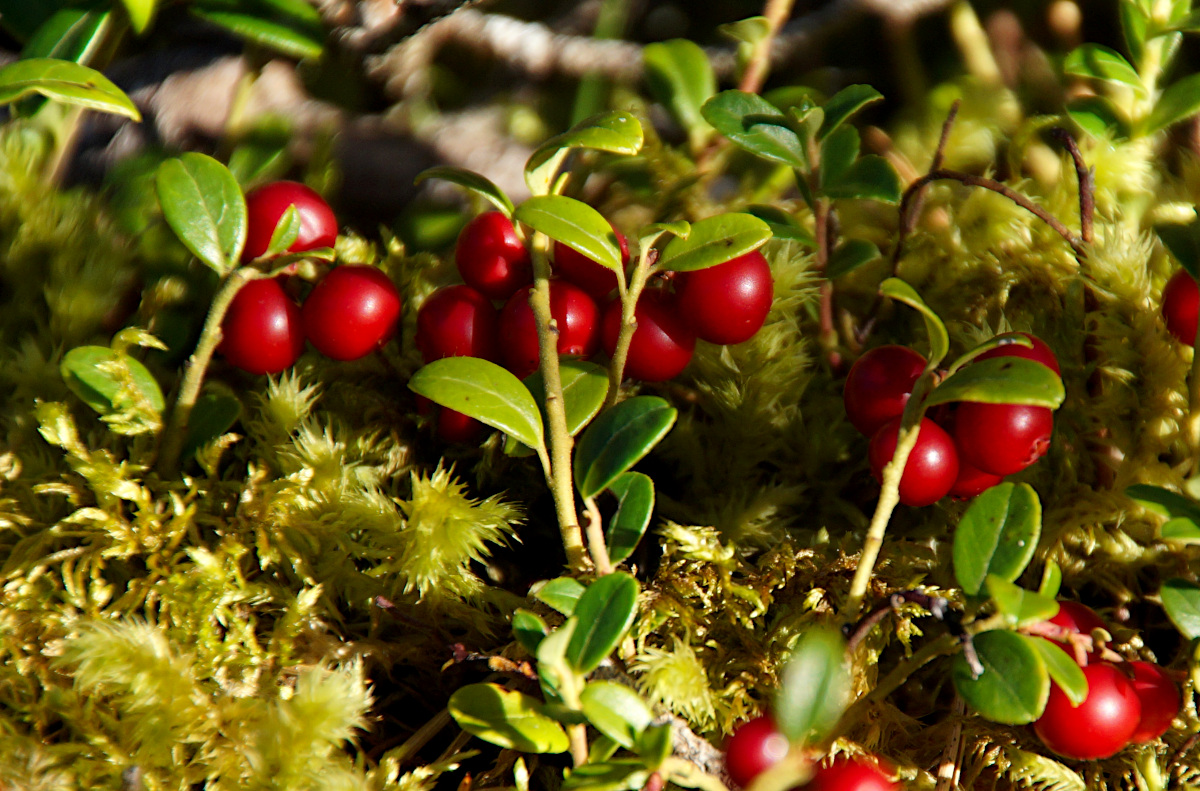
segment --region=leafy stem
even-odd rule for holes
[[[653,266],[658,254],[653,245],[661,235],[644,240],[628,286],[622,273],[618,273],[618,287],[622,308],[622,319],[619,333],[609,369],[609,387],[604,406],[606,408],[614,406],[620,399],[620,388],[630,345],[637,325],[635,313],[637,302],[649,278],[653,272]]]

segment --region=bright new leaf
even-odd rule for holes
[[[61,372],[68,387],[87,404],[102,415],[130,408],[135,405],[129,402],[130,397],[141,400],[157,413],[161,413],[165,406],[163,395],[157,382],[148,369],[137,359],[102,346],[85,346],[72,349],[66,353],[61,364]]]
[[[1087,697],[1088,685],[1086,677],[1072,656],[1062,649],[1059,644],[1049,640],[1040,638],[1033,638],[1029,642],[1038,652],[1047,670],[1051,680],[1060,687],[1074,706],[1078,706]]]
[[[631,113],[610,111],[585,119],[566,132],[547,140],[532,153],[525,167],[525,180],[533,196],[542,196],[549,192],[555,176],[567,154],[573,149],[588,149],[630,156],[639,152],[643,143],[643,131],[640,123]]]
[[[1031,623],[1047,620],[1055,615],[1059,609],[1058,602],[1053,598],[1029,591],[994,574],[988,574],[985,583],[985,588],[999,612],[1007,619],[1010,625],[1018,627]]]
[[[930,346],[930,354],[928,358],[931,365],[938,365],[949,351],[949,336],[945,326],[939,316],[930,309],[913,287],[898,277],[891,277],[882,282],[879,289],[882,296],[900,301],[917,310],[924,318]]]
[[[501,366],[486,360],[470,357],[450,357],[434,361],[419,369],[407,384],[412,391],[427,398],[441,406],[455,410],[506,433],[532,448],[543,447],[543,423],[536,401],[519,379]]]
[[[1067,55],[1063,63],[1064,73],[1125,85],[1140,94],[1145,95],[1145,85],[1134,67],[1119,53],[1107,47],[1089,42],[1077,48]]]
[[[587,588],[573,577],[560,577],[548,581],[533,593],[536,598],[565,616],[572,616],[579,599]]]
[[[543,705],[533,697],[492,684],[479,683],[461,687],[451,696],[448,704],[449,712],[462,729],[488,742],[505,748],[532,753],[562,753],[570,746],[566,733],[558,723],[543,713]]]

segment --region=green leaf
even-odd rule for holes
[[[989,573],[1011,583],[1018,577],[1032,559],[1041,530],[1041,505],[1036,493],[1028,484],[1005,482],[989,488],[975,498],[964,514],[954,534],[952,553],[955,576],[965,593],[972,596],[980,595]]]
[[[1130,134],[1130,125],[1113,103],[1104,96],[1088,96],[1074,100],[1067,105],[1066,110],[1068,115],[1085,133],[1099,140],[1128,138]]]
[[[280,117],[264,117],[257,120],[253,128],[239,137],[239,142],[230,155],[228,167],[244,190],[282,177],[290,167],[291,159],[288,148],[294,134],[294,127],[287,119]]]
[[[1074,658],[1061,648],[1059,644],[1043,638],[1033,637],[1029,643],[1037,650],[1048,672],[1050,678],[1066,695],[1072,706],[1078,706],[1087,698],[1088,686],[1086,677]]]
[[[198,450],[211,441],[223,435],[231,429],[241,417],[242,409],[241,401],[230,392],[214,392],[199,396],[189,417],[187,436],[182,454],[182,458],[189,458]]]
[[[461,168],[446,166],[436,166],[423,171],[414,178],[414,184],[419,184],[430,179],[439,179],[451,182],[481,196],[489,201],[508,217],[514,214],[514,206],[510,198],[496,185],[481,174]]]
[[[1190,518],[1178,517],[1165,522],[1160,529],[1160,536],[1163,540],[1172,541],[1188,545],[1200,544],[1200,524]]]
[[[156,190],[166,221],[188,250],[200,260],[222,275],[235,266],[242,252],[247,232],[247,209],[240,187],[230,171],[218,161],[206,155],[190,152],[177,158],[165,160],[156,171]]]
[[[234,11],[207,9],[194,5],[189,10],[199,18],[223,28],[252,43],[295,59],[320,58],[324,48],[323,32],[317,26],[291,24],[262,16]]]
[[[1056,409],[1066,397],[1062,381],[1050,368],[1036,361],[1013,356],[1005,356],[979,360],[960,369],[937,386],[930,394],[926,402],[927,406],[958,401],[1022,404]]]
[[[672,222],[654,223],[643,228],[639,235],[639,241],[643,246],[665,234],[672,236],[686,239],[691,234],[691,224],[681,220]]]
[[[631,113],[610,111],[586,119],[565,132],[546,141],[532,153],[525,167],[525,180],[533,196],[544,196],[548,192],[565,157],[573,149],[588,149],[624,155],[633,155],[639,152],[643,143],[643,130],[637,119]]]
[[[935,366],[945,357],[949,350],[949,335],[941,319],[924,302],[916,291],[904,281],[895,277],[884,280],[880,287],[880,292],[883,296],[901,301],[920,312],[924,319],[930,347],[929,363]]]
[[[846,659],[846,645],[841,633],[833,629],[817,626],[806,630],[793,649],[782,671],[780,689],[776,696],[773,713],[776,724],[791,743],[813,744],[822,740],[831,733],[844,711],[851,689],[851,678]]]
[[[826,185],[838,183],[839,179],[850,170],[859,154],[860,146],[860,138],[857,130],[850,125],[838,129],[822,142],[819,178],[819,184],[823,189]]]
[[[554,702],[562,702],[562,689],[569,688],[577,690],[582,686],[583,680],[570,666],[566,660],[566,650],[579,623],[578,618],[570,615],[563,624],[549,634],[539,643],[535,657],[541,688],[547,701]]]
[[[573,437],[598,414],[608,393],[609,382],[606,370],[595,363],[572,359],[562,359],[560,363],[560,373],[567,430]],[[538,370],[523,381],[536,401],[545,419],[545,390],[542,372]]]
[[[819,140],[825,138],[834,132],[849,118],[867,105],[880,101],[885,97],[872,87],[864,84],[852,84],[839,91],[824,104],[824,121],[817,136]]]
[[[468,685],[457,690],[451,695],[448,705],[449,712],[462,729],[488,742],[505,748],[532,753],[561,753],[568,749],[569,741],[562,727],[544,714],[542,704],[534,698],[515,691],[508,691],[495,684],[480,683]]]
[[[1044,567],[1041,581],[1039,586],[1038,593],[1043,596],[1051,598],[1056,598],[1061,587],[1062,579],[1062,572],[1060,567],[1054,560],[1047,560]]]
[[[707,54],[699,45],[687,39],[675,39],[648,44],[643,50],[643,58],[645,77],[652,96],[666,107],[686,131],[697,141],[707,134],[709,126],[701,114],[702,105],[716,93],[716,79]]]
[[[588,763],[593,764],[607,762],[622,746],[604,734],[600,734],[597,738],[593,740],[589,748],[588,759]]]
[[[638,693],[626,686],[612,681],[592,681],[586,685],[581,695],[582,708],[590,723],[599,731],[627,749],[633,749],[637,738],[653,721],[654,714]]]
[[[758,95],[735,90],[728,90],[718,94],[704,104],[701,110],[703,117],[715,128],[737,146],[759,157],[804,171],[809,168],[806,145],[795,131],[790,128],[787,118],[774,106]]]
[[[587,589],[579,581],[572,577],[559,577],[547,582],[534,593],[535,598],[554,609],[563,615],[568,617],[572,615],[579,599]]]
[[[612,225],[594,208],[576,199],[557,195],[544,195],[530,198],[521,204],[514,213],[514,219],[521,222],[610,269],[618,272],[622,267],[620,250]]]
[[[1186,225],[1159,225],[1154,228],[1163,243],[1183,268],[1191,274],[1194,279],[1200,279],[1200,218]]]
[[[644,788],[653,770],[638,759],[624,758],[598,763],[590,763],[574,768],[568,777],[563,780],[561,787],[562,791],[634,791]]]
[[[1135,2],[1119,2],[1118,7],[1122,32],[1125,44],[1135,64],[1142,61],[1148,31],[1149,17]]]
[[[837,199],[869,199],[891,204],[899,203],[902,188],[897,173],[888,161],[877,155],[867,155],[857,160],[835,180],[831,180],[823,186],[822,191],[827,197]]]
[[[984,670],[976,679],[962,653],[956,655],[951,665],[951,677],[956,688],[965,701],[983,717],[994,722],[1013,725],[1031,723],[1040,716],[1048,698],[1050,683],[1048,672],[1039,651],[1031,642],[1032,638],[1005,630],[993,630],[976,635],[972,642]]]
[[[1191,117],[1200,111],[1200,74],[1192,74],[1179,80],[1166,88],[1156,102],[1149,116],[1144,122],[1141,130],[1143,134],[1150,135],[1173,124]]]
[[[125,400],[131,395],[126,386],[131,385],[136,391],[133,396],[143,401],[159,414],[165,409],[165,400],[156,379],[140,361],[128,355],[118,353],[107,347],[97,346],[84,346],[72,349],[65,354],[60,369],[68,388],[98,413],[105,415],[131,407]],[[119,366],[124,367],[127,377],[113,368]]]
[[[1044,621],[1052,617],[1058,612],[1059,606],[1056,600],[1024,589],[993,574],[989,574],[986,579],[985,586],[988,594],[997,607],[998,612],[1003,615],[1011,626],[1018,627],[1037,622]]]
[[[774,239],[797,241],[806,246],[815,247],[815,236],[806,228],[791,214],[776,207],[764,204],[754,204],[746,208],[746,212],[766,222]]]
[[[21,55],[22,59],[41,58],[51,58],[65,60],[86,65],[90,63],[102,47],[111,28],[112,13],[105,7],[93,4],[89,6],[65,8],[57,11],[40,27],[22,50]],[[5,9],[0,8],[0,18],[5,14]]]
[[[16,61],[0,69],[0,104],[9,104],[30,95],[41,95],[52,100],[127,117],[135,121],[141,121],[141,113],[127,95],[100,72],[78,63],[50,58],[31,58]]]
[[[550,632],[548,625],[540,616],[526,609],[519,608],[513,612],[512,629],[515,640],[530,654],[535,655],[541,642]]]
[[[657,263],[659,269],[674,271],[694,271],[721,264],[759,248],[771,238],[771,231],[766,222],[746,213],[725,213],[692,223],[690,232],[686,238],[674,237],[666,246]]]
[[[672,727],[670,721],[656,725],[651,725],[644,729],[638,738],[634,749],[647,766],[657,768],[661,766],[671,754],[673,749],[672,736]]]
[[[847,238],[833,252],[826,266],[825,275],[828,279],[834,279],[847,274],[859,268],[880,258],[881,253],[874,243],[860,239]]]
[[[650,522],[655,503],[655,492],[652,479],[642,473],[630,471],[618,476],[608,488],[617,498],[618,505],[608,524],[606,540],[610,561],[615,564],[622,562],[630,556],[645,534]]]
[[[1088,43],[1077,48],[1067,55],[1063,64],[1064,73],[1124,85],[1132,89],[1140,95],[1145,95],[1146,87],[1134,67],[1119,53],[1107,47],[1098,44]]]
[[[1161,487],[1144,484],[1135,484],[1125,488],[1125,494],[1140,505],[1158,515],[1167,519],[1184,518],[1200,523],[1200,504],[1181,494]]]
[[[591,584],[580,598],[572,615],[579,623],[568,645],[565,656],[570,666],[580,673],[587,673],[595,669],[618,645],[632,624],[636,609],[638,585],[635,579],[627,573],[618,571],[599,578]]]
[[[502,431],[534,449],[543,446],[543,422],[535,400],[519,379],[501,366],[486,360],[470,357],[450,357],[434,361],[419,369],[408,382],[409,389],[444,407],[452,409]]]
[[[1200,638],[1200,585],[1182,578],[1172,578],[1164,582],[1160,590],[1160,597],[1164,608],[1171,621],[1183,635],[1190,639]]]
[[[69,4],[67,0],[40,0],[34,3],[27,0],[0,0],[0,27],[8,31],[20,42],[27,42],[37,34],[40,28],[44,25],[57,13]]]
[[[156,6],[156,0],[120,0],[125,8],[134,31],[139,34],[143,33],[148,27]]]
[[[576,447],[574,462],[575,484],[583,498],[592,498],[612,485],[614,481],[642,458],[669,432],[677,417],[677,411],[663,399],[655,396],[634,396],[601,413],[583,433]]]
[[[290,247],[295,243],[301,229],[301,220],[295,204],[290,204],[278,221],[273,232],[264,256],[274,258],[287,252]]]

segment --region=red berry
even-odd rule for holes
[[[596,300],[601,300],[618,287],[617,275],[614,271],[561,243],[556,241],[553,247],[554,269],[558,275],[580,287]],[[622,266],[629,263],[629,250],[627,238],[613,226],[613,230],[620,249]]]
[[[649,382],[666,381],[679,374],[692,359],[696,337],[679,316],[672,296],[660,290],[653,289],[642,292],[635,308],[635,318],[637,325],[630,342],[624,370],[627,376]],[[612,355],[616,347],[621,324],[622,306],[620,300],[613,300],[605,308],[602,320],[601,339],[606,353]]]
[[[466,285],[454,285],[439,289],[427,298],[418,311],[417,316],[416,344],[426,363],[446,357],[469,356],[492,360],[498,359],[497,333],[498,329],[498,313],[489,300],[476,290]]]
[[[337,360],[354,360],[362,357],[384,344],[393,334],[400,318],[402,303],[398,290],[385,273],[368,265],[344,265],[333,269],[314,288],[301,309],[306,336],[322,354]]]
[[[1003,481],[1003,476],[985,472],[974,467],[963,460],[960,452],[958,475],[949,493],[954,498],[963,500],[972,498]]]
[[[838,756],[830,765],[819,767],[809,782],[801,787],[805,791],[900,791],[901,786],[892,780],[875,763]]]
[[[492,300],[506,300],[520,288],[532,282],[532,266],[530,257],[511,220],[500,211],[490,211],[479,215],[465,226],[458,239],[455,252],[455,261],[464,282]]]
[[[242,286],[230,303],[222,322],[222,340],[218,350],[232,365],[254,374],[278,373],[292,366],[303,352],[305,339],[302,327],[300,308],[288,298],[277,280],[264,278],[252,281]]]
[[[1170,727],[1182,704],[1179,689],[1163,669],[1155,664],[1143,661],[1128,662],[1129,667],[1133,672],[1133,684],[1141,706],[1141,716],[1136,729],[1129,740],[1134,743],[1141,743],[1157,739]]]
[[[930,505],[948,494],[958,475],[958,457],[953,440],[942,428],[927,418],[921,419],[916,443],[906,463],[899,486],[899,498],[902,503],[912,506]],[[872,472],[876,479],[882,482],[883,469],[891,460],[895,452],[901,421],[898,416],[882,426],[873,437],[869,446],[869,460]]]
[[[478,421],[462,413],[441,406],[438,410],[437,425],[438,436],[446,443],[466,443],[475,441],[481,435],[484,425]]]
[[[1057,685],[1052,683],[1046,708],[1034,725],[1034,730],[1047,748],[1064,757],[1081,760],[1104,758],[1113,755],[1128,744],[1140,721],[1141,707],[1133,682],[1110,663],[1100,662],[1081,668],[1088,683],[1088,695],[1078,707],[1073,707],[1067,696]]]
[[[1061,374],[1060,366],[1055,355],[1048,345],[1039,338],[1029,333],[1021,332],[1014,332],[997,336],[997,340],[1002,340],[1002,344],[978,356],[975,360],[980,360],[998,357],[1011,356],[1033,360],[1047,366],[1057,374]],[[1012,337],[1022,336],[1032,342],[1032,347],[1027,347],[1011,342]]]
[[[1180,270],[1171,277],[1162,291],[1162,310],[1169,332],[1182,343],[1192,347],[1195,341],[1200,303],[1200,291],[1195,280],[1186,270]]]
[[[721,264],[701,270],[679,273],[674,279],[680,313],[690,325],[698,337],[715,344],[736,344],[748,340],[761,328],[770,310],[773,297],[773,282],[769,264],[760,252],[754,251]]]
[[[873,436],[884,423],[901,415],[916,382],[926,366],[926,359],[909,348],[897,345],[889,345],[872,349],[857,360],[848,374],[843,393],[844,403],[849,421],[864,435]]]
[[[1108,626],[1096,612],[1087,606],[1075,601],[1059,601],[1059,612],[1048,621],[1072,632],[1089,635],[1097,629],[1108,630]]]
[[[769,716],[761,716],[744,723],[736,729],[727,741],[725,749],[725,761],[727,773],[737,785],[744,787],[750,784],[758,775],[783,759],[789,749],[789,741],[777,728]]]
[[[595,353],[599,346],[599,310],[594,300],[582,289],[567,281],[550,280],[551,315],[558,325],[557,351],[559,355],[586,358]],[[515,292],[502,309],[499,321],[499,339],[501,356],[506,367],[520,378],[524,378],[535,371],[540,363],[536,321],[529,301],[532,285]]]
[[[299,233],[287,252],[300,252],[323,247],[332,247],[336,241],[339,223],[331,208],[319,194],[304,184],[292,181],[277,181],[262,186],[246,194],[247,222],[247,235],[241,258],[245,263],[265,254],[277,225],[289,206],[295,206],[300,222]]]
[[[991,404],[975,402],[963,402],[958,406],[955,430],[955,441],[962,459],[980,470],[1002,476],[1016,473],[1038,460],[1049,448],[1053,427],[1053,414],[1050,408],[1013,404]]]

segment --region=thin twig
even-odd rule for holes
[[[907,209],[903,201],[899,210],[900,216],[897,240],[892,257],[892,272],[894,276],[902,254],[905,241],[915,228],[915,224],[923,209],[926,195],[925,187],[929,182],[925,182],[914,193],[911,184],[904,194],[907,200],[912,192],[911,204]],[[929,169],[930,173],[940,170],[944,162],[945,150],[948,144],[949,137],[961,105],[961,100],[955,100],[950,109],[942,126],[940,137]],[[916,179],[913,184],[919,183],[922,179]]]
[[[1086,165],[1076,141],[1064,128],[1054,128],[1050,133],[1066,147],[1072,158],[1076,172],[1078,182],[1081,226],[1081,239],[1084,244],[1090,244],[1093,240],[1093,222],[1095,206],[1095,170]]]

